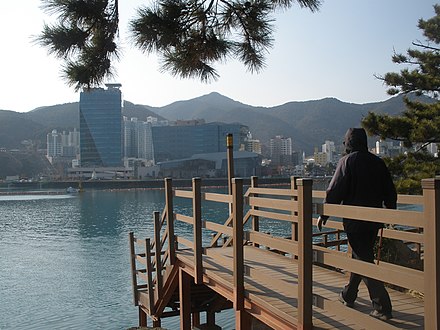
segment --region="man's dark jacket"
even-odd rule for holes
[[[332,204],[340,204],[382,208],[383,207],[396,209],[397,194],[389,172],[383,160],[368,151],[366,134],[364,130],[360,128],[350,128],[346,133],[344,143],[347,155],[339,160],[335,173],[328,187],[325,202]],[[344,228],[346,232],[361,232],[378,229],[384,225],[379,223],[347,219],[343,219]]]

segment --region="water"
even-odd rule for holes
[[[0,196],[0,329],[28,328],[33,329],[127,329],[138,324],[137,308],[132,303],[131,277],[129,258],[128,233],[133,230],[138,237],[153,237],[152,211],[162,211],[164,206],[164,192],[160,190],[143,191],[87,191],[78,195],[28,195]],[[212,203],[204,206],[204,216],[224,223],[227,207]],[[191,201],[175,200],[176,212],[191,215]],[[221,312],[217,318],[225,329],[231,329],[233,319]],[[169,329],[179,329],[179,318],[163,319],[163,326]],[[176,234],[188,236],[192,229],[181,225],[176,227]],[[205,234],[205,243],[209,238],[209,234]]]
[[[0,330],[22,328],[39,329],[126,329],[138,325],[138,310],[133,304],[129,255],[128,234],[132,230],[138,238],[153,237],[152,212],[164,210],[164,190],[142,190],[104,191],[94,190],[75,195],[22,195],[0,196]],[[212,202],[203,202],[202,219],[224,224],[228,214],[228,205]],[[260,230],[276,236],[289,236],[291,227],[288,223],[265,219],[260,224]],[[192,216],[192,201],[187,199],[175,198],[174,203],[175,213]],[[227,311],[216,315],[216,322],[225,329],[234,329],[234,316]],[[176,234],[188,238],[192,237],[192,226],[177,221],[175,229]],[[168,329],[179,329],[179,318],[163,319],[162,325]],[[207,246],[210,239],[210,231],[204,231],[203,244]],[[215,189],[215,192],[226,193],[225,189]]]
[[[74,196],[1,196],[0,201],[0,329],[28,328],[33,329],[126,329],[137,324],[137,310],[132,303],[131,281],[129,264],[128,231],[146,235],[152,231],[151,216],[152,212],[163,208],[163,191],[136,191],[116,192],[93,191]]]

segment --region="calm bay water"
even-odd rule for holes
[[[0,329],[28,328],[33,329],[127,329],[138,324],[137,308],[132,304],[131,278],[129,259],[128,232],[133,231],[139,237],[152,237],[153,230],[152,217],[153,211],[161,211],[164,206],[164,192],[160,190],[88,191],[78,195],[38,195],[0,196]],[[203,218],[223,223],[227,215],[227,206],[211,203],[203,206]],[[191,215],[191,201],[178,199],[175,202],[175,212]],[[225,329],[233,329],[233,319],[224,312],[217,315],[218,323]],[[169,329],[178,329],[178,318],[163,319],[163,326]],[[176,231],[178,235],[189,236],[192,229],[178,224]],[[205,242],[210,238],[207,232]],[[286,231],[280,227],[279,232]]]

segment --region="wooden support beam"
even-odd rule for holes
[[[162,273],[162,266],[161,249],[162,249],[160,233],[161,233],[160,214],[157,210],[153,213],[154,227],[155,254],[156,276],[156,289],[155,291],[157,295],[156,298],[156,302],[162,295],[163,280]]]
[[[232,181],[233,209],[232,207],[233,223],[233,264],[234,297],[233,302],[235,311],[242,311],[244,308],[244,263],[243,240],[244,236],[243,231],[243,180],[235,177]]]
[[[248,330],[252,328],[252,318],[250,314],[248,313],[243,309],[244,310],[236,310],[235,313],[235,330]]]
[[[138,295],[137,286],[136,263],[135,243],[133,242],[135,241],[133,232],[130,232],[129,235],[130,258],[131,274],[132,278],[132,282],[133,300],[135,306],[138,306]]]
[[[297,179],[298,189],[298,273],[298,329],[312,329],[312,302],[312,259],[313,255],[312,248],[312,179]]]
[[[259,216],[255,215],[253,216],[252,217],[252,230],[256,232],[259,232]],[[251,187],[254,188],[258,188],[258,178],[259,177],[253,176],[251,178]],[[253,206],[253,204],[251,208],[253,212],[254,211],[259,209],[259,207],[257,206]],[[256,247],[259,247],[259,244],[254,242],[253,241],[253,245]],[[258,197],[258,194],[253,194],[254,197]]]
[[[198,327],[199,327],[201,323],[200,322],[200,312],[195,312],[193,313],[192,314],[192,326],[193,328]]]
[[[148,306],[145,306],[149,308],[150,315],[154,315],[155,311],[155,305],[154,292],[153,281],[152,276],[153,268],[151,260],[152,260],[151,251],[151,245],[150,240],[148,237],[144,242],[145,253],[145,257],[146,273],[147,279],[148,301]]]
[[[292,240],[297,241],[298,241],[298,222],[292,222],[291,235]],[[293,176],[291,178],[291,189],[292,191],[296,191],[298,190],[297,181],[300,178]],[[295,196],[292,196],[291,200],[293,201],[297,201],[299,197],[294,195],[296,194],[292,194]],[[298,215],[298,212],[296,211],[292,211],[292,215]]]
[[[147,316],[146,314],[141,307],[138,307],[139,325],[141,327],[146,327],[148,325],[147,322]]]
[[[172,178],[165,178],[165,195],[167,224],[168,238],[169,261],[171,265],[175,265],[175,253],[177,248],[175,244],[174,225],[173,201],[172,182]]]
[[[156,328],[156,327],[160,328],[161,326],[161,320],[159,319],[155,320],[153,320],[153,327]]]
[[[215,324],[215,318],[216,316],[214,311],[209,311],[209,309],[206,313],[206,322],[208,326],[214,326]]]
[[[424,248],[424,258],[425,288],[424,292],[425,314],[425,329],[440,329],[440,285],[439,281],[440,271],[440,178],[422,180],[424,204],[424,212],[425,224],[424,233],[425,237]]]
[[[191,276],[182,269],[179,269],[179,286],[180,308],[180,330],[191,330],[191,280],[192,280]]]
[[[202,254],[202,226],[201,203],[201,178],[192,178],[193,198],[193,219],[194,223],[193,225],[194,247],[194,280],[196,284],[203,284]]]

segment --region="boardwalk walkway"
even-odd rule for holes
[[[312,191],[311,180],[292,178],[291,189],[259,188],[255,177],[250,187],[244,193],[241,179],[235,179],[231,195],[202,193],[200,179],[194,179],[192,190],[174,190],[170,179],[165,180],[166,204],[164,212],[154,212],[155,236],[141,240],[130,233],[134,302],[139,307],[140,325],[147,325],[147,317],[153,321],[153,326],[160,326],[162,317],[180,316],[180,329],[218,329],[215,323],[215,313],[232,308],[235,313],[235,329],[437,329],[440,324],[438,274],[440,270],[440,227],[440,179],[425,180],[423,196],[399,196],[399,203],[418,205],[415,211],[378,209],[322,204],[323,192]],[[318,242],[312,233],[312,227],[316,222],[316,213],[329,215],[333,219],[340,217],[382,222],[394,226],[383,231],[383,238],[402,241],[412,247],[424,261],[424,270],[418,270],[382,261],[378,264],[371,264],[352,259],[346,251],[346,241],[340,233],[342,228],[340,221],[328,220],[327,227],[333,228]],[[370,317],[371,304],[365,284],[361,284],[358,298],[354,308],[349,308],[338,302],[338,294],[348,280],[349,271],[381,280],[389,284],[388,290],[392,300],[394,318],[386,322]],[[222,225],[203,218],[202,205],[204,201],[229,204],[230,213]],[[269,220],[291,223],[291,229],[283,238],[259,231],[260,222]],[[191,198],[193,206],[188,214],[174,214],[173,203],[174,198]],[[193,234],[190,238],[176,235],[174,229],[177,221],[193,227]],[[208,231],[213,236],[209,245],[202,245],[202,238]],[[200,313],[206,313],[206,324],[200,324]],[[408,290],[418,292],[418,296],[409,294]]]
[[[271,314],[274,319],[278,318],[284,320],[273,323],[274,328],[283,329],[292,329],[296,328],[297,306],[297,299],[296,295],[298,266],[296,261],[272,252],[247,245],[244,250],[246,263],[254,275],[245,275],[246,304],[249,309],[258,308],[264,313]],[[384,322],[373,319],[367,315],[371,310],[371,304],[365,284],[361,284],[358,298],[354,310],[344,306],[337,300],[340,290],[347,281],[347,276],[343,273],[317,266],[313,267],[313,293],[329,300],[328,310],[314,307],[313,312],[313,323],[314,329],[367,329],[358,323],[366,323],[376,327],[376,329],[385,329],[389,328]],[[424,301],[406,293],[388,288],[394,309],[393,314],[394,318],[388,322],[390,329],[424,329]],[[216,282],[212,287],[214,291],[216,287],[221,286],[226,289],[232,298],[233,292],[233,275],[231,269],[233,254],[232,248],[210,248],[203,259],[205,276]],[[190,269],[194,263],[194,257],[191,251],[185,250],[177,252],[177,258]],[[209,257],[216,253],[216,258]],[[219,259],[224,261],[219,263]]]

